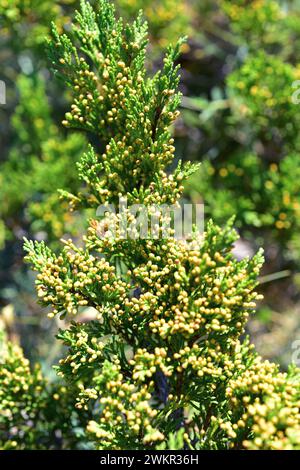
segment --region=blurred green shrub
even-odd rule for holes
[[[23,228],[29,227],[30,232],[34,234],[41,232],[47,233],[50,239],[61,237],[71,226],[71,217],[65,215],[64,206],[60,200],[57,190],[62,187],[70,190],[78,187],[76,176],[76,162],[86,146],[85,138],[79,134],[69,134],[66,138],[53,122],[43,80],[39,76],[27,77],[21,75],[17,83],[20,99],[12,119],[14,135],[13,142],[7,160],[0,167],[0,215],[8,230],[13,233]]]
[[[299,221],[299,212],[300,202],[298,178],[300,163],[299,151],[300,147],[299,131],[300,125],[300,113],[298,107],[293,100],[293,94],[300,75],[299,66],[294,64],[294,57],[289,46],[297,31],[292,27],[287,30],[287,18],[291,18],[291,12],[284,9],[279,3],[270,0],[249,2],[241,0],[232,2],[222,1],[220,5],[229,18],[229,26],[235,35],[237,50],[224,81],[224,88],[220,91],[217,99],[194,101],[202,107],[199,120],[210,141],[210,148],[207,155],[202,155],[203,161],[201,169],[193,178],[187,188],[187,192],[199,191],[206,205],[206,212],[222,224],[232,215],[236,215],[236,223],[243,234],[255,238],[258,233],[267,240],[272,239],[279,243],[283,252],[287,258],[298,257],[299,244],[296,238],[300,228]]]
[[[189,15],[193,14],[192,8],[188,1],[184,0],[116,0],[115,4],[117,9],[123,18],[128,19],[133,19],[142,8],[143,14],[148,21],[152,44],[158,42],[160,47],[164,47],[169,44],[177,41],[178,37],[189,34],[191,30],[191,25]]]
[[[296,67],[262,51],[258,51],[255,55],[248,56],[242,66],[227,77],[228,91],[233,117],[233,125],[238,126],[241,131],[245,125],[245,144],[256,144],[255,140],[258,139],[265,159],[277,161],[288,151],[299,151],[299,137],[298,132],[300,125],[300,116],[299,109],[292,100],[294,82],[300,78],[300,67]]]

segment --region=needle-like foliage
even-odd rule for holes
[[[80,246],[67,239],[60,254],[53,253],[44,243],[26,241],[27,259],[38,273],[36,287],[41,304],[50,308],[50,317],[57,315],[73,320],[57,337],[68,349],[56,368],[58,375],[65,380],[76,403],[75,408],[82,419],[86,418],[83,442],[92,442],[96,449],[147,449],[160,448],[221,449],[235,448],[290,449],[300,447],[299,372],[296,368],[285,374],[279,372],[277,366],[259,358],[244,336],[246,322],[259,296],[255,290],[262,257],[260,252],[252,259],[236,260],[231,252],[237,237],[230,223],[223,230],[209,221],[204,234],[195,233],[188,239],[176,239],[171,228],[164,237],[158,227],[157,236],[137,237],[137,218],[126,212],[133,228],[131,236],[123,237],[119,231],[112,232],[112,222],[119,220],[118,215],[106,214],[92,220]],[[48,48],[54,70],[70,87],[74,96],[71,110],[66,114],[65,125],[94,133],[101,142],[83,156],[78,165],[79,176],[85,183],[84,189],[78,194],[64,194],[73,207],[115,204],[119,197],[148,208],[153,205],[176,204],[183,190],[182,182],[196,167],[177,165],[173,175],[166,170],[174,160],[174,148],[170,127],[178,115],[178,66],[174,65],[178,57],[181,42],[168,50],[162,70],[150,77],[145,71],[146,27],[141,15],[131,26],[115,19],[113,6],[106,0],[100,0],[97,13],[83,0],[71,35],[60,35],[55,28]],[[81,311],[89,307],[95,310],[95,320],[85,323],[76,320]],[[164,223],[163,215],[158,214],[158,222]],[[57,401],[66,400],[63,394]]]

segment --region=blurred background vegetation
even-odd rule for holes
[[[182,68],[181,90],[183,94],[180,117],[174,130],[178,158],[202,162],[200,170],[186,185],[186,198],[196,202],[204,202],[206,215],[221,224],[233,216],[241,238],[236,247],[236,257],[251,255],[260,246],[264,247],[266,260],[260,288],[265,297],[249,327],[251,337],[264,357],[275,359],[284,366],[293,359],[295,341],[300,338],[300,236],[300,109],[291,97],[299,89],[300,71],[300,0],[114,0],[118,13],[126,19],[133,18],[141,7],[149,23],[150,37],[149,48],[156,68],[161,64],[162,50],[180,36],[188,35],[188,40],[182,49],[180,61]],[[66,131],[61,124],[68,106],[69,94],[50,72],[44,45],[52,21],[67,31],[74,11],[80,2],[76,0],[0,0],[0,79],[6,83],[6,105],[0,105],[0,149],[0,326],[6,329],[10,337],[21,343],[28,358],[41,362],[44,370],[49,372],[58,353],[52,330],[53,324],[35,301],[33,275],[23,263],[22,236],[40,240],[44,239],[55,248],[60,236],[80,236],[86,215],[69,212],[59,197],[59,189],[76,192],[78,184],[75,164],[88,143],[81,133]]]

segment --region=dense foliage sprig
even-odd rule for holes
[[[96,449],[134,449],[167,448],[216,449],[240,448],[287,449],[300,447],[299,421],[299,370],[293,369],[286,375],[279,372],[277,366],[263,361],[243,337],[245,324],[259,297],[255,290],[262,257],[260,252],[250,260],[237,261],[231,252],[237,237],[230,223],[223,230],[209,221],[203,235],[195,233],[187,240],[177,240],[170,229],[165,237],[145,238],[111,236],[112,217],[106,214],[99,220],[93,219],[80,247],[68,239],[59,255],[42,243],[26,241],[27,259],[38,273],[36,283],[40,303],[51,308],[51,315],[75,318],[83,308],[90,307],[96,311],[96,320],[84,324],[76,320],[57,335],[69,350],[56,368],[58,375],[66,381],[78,414],[86,424],[82,442],[93,441]],[[199,167],[179,165],[173,175],[168,175],[167,168],[174,158],[174,148],[169,127],[178,115],[178,68],[174,65],[181,44],[169,49],[162,71],[148,78],[145,71],[146,29],[141,17],[131,26],[115,20],[113,6],[106,0],[100,0],[97,14],[84,0],[72,36],[60,35],[55,28],[49,48],[55,70],[70,86],[74,94],[74,103],[65,120],[66,125],[95,133],[103,143],[83,156],[78,165],[79,175],[86,184],[85,190],[75,194],[64,194],[74,208],[82,205],[95,208],[100,204],[116,202],[121,195],[131,203],[142,203],[146,206],[163,203],[176,204],[183,190],[182,181]],[[57,401],[63,404],[67,398],[58,394]]]
[[[22,351],[19,347],[7,341],[1,330],[0,344],[1,352],[0,371],[0,447],[3,449],[8,449],[32,447],[35,448],[37,444],[37,435],[35,427],[39,421],[43,411],[45,400],[45,383],[38,367],[33,371],[30,370],[29,361],[24,358]]]

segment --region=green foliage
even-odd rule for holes
[[[203,126],[211,139],[216,139],[214,128],[222,128],[223,137],[210,154],[205,155],[203,165],[187,186],[187,191],[198,191],[202,196],[208,213],[217,223],[222,223],[232,216],[236,216],[236,223],[244,236],[253,238],[259,233],[266,240],[278,243],[285,258],[299,260],[299,244],[295,235],[299,230],[299,193],[297,174],[299,166],[299,111],[294,98],[297,91],[299,68],[292,53],[283,47],[289,44],[296,32],[286,27],[291,12],[288,16],[277,2],[267,0],[250,2],[222,2],[222,7],[231,20],[230,26],[239,38],[239,50],[242,63],[235,61],[233,70],[226,77],[224,93],[219,99],[205,105],[202,115]],[[267,34],[260,34],[263,28]]]
[[[67,35],[59,36],[57,30],[53,29],[53,41],[49,43],[49,53],[56,73],[65,79],[74,92],[74,102],[66,116],[65,125],[86,130],[95,133],[107,147],[101,161],[97,160],[92,150],[84,157],[80,164],[80,176],[86,180],[89,193],[76,198],[69,195],[74,207],[79,203],[97,206],[103,202],[115,201],[119,194],[131,196],[129,202],[157,202],[167,202],[169,197],[176,201],[178,182],[183,175],[177,174],[177,182],[165,177],[165,188],[159,187],[162,172],[166,165],[172,161],[175,148],[170,134],[169,127],[178,115],[179,94],[175,92],[178,83],[177,70],[173,63],[179,52],[180,43],[174,48],[170,48],[164,62],[164,69],[151,78],[145,78],[146,25],[140,16],[131,26],[123,26],[121,21],[115,21],[113,7],[109,6],[104,19],[101,13],[95,13],[88,4],[83,4],[81,14],[77,14],[78,26],[73,29],[78,42],[78,50]],[[94,178],[103,172],[105,177],[100,180]]]
[[[45,382],[38,366],[32,371],[30,370],[29,361],[24,358],[22,351],[19,347],[7,341],[2,330],[0,336],[0,403],[0,448],[5,450],[17,448],[21,449],[38,447],[39,431],[37,428],[42,418],[45,404]]]
[[[13,41],[13,47],[18,50],[26,48],[33,49],[43,47],[45,36],[48,34],[50,22],[54,21],[58,24],[60,28],[65,24],[69,23],[70,19],[69,14],[71,8],[78,7],[80,2],[77,0],[48,0],[41,2],[38,0],[29,0],[25,1],[17,0],[0,0],[0,14],[3,26],[3,37],[4,39]],[[151,37],[155,44],[157,41],[160,47],[164,46],[169,42],[175,42],[180,35],[184,33],[186,34],[189,27],[188,22],[187,2],[180,0],[165,0],[152,2],[148,1],[134,0],[117,0],[115,3],[118,14],[127,19],[133,19],[142,8],[150,25]],[[97,8],[97,1],[92,0],[90,3]]]
[[[270,0],[220,0],[219,5],[228,18],[230,28],[234,34],[234,42],[238,45],[246,48],[251,52],[255,54],[259,48],[272,53],[279,53],[281,57],[297,62],[297,54],[299,50],[299,26],[300,22],[299,5],[297,0],[285,2]]]
[[[244,154],[237,152],[225,161],[208,161],[204,162],[196,178],[189,183],[191,187],[199,187],[199,179],[201,179],[201,191],[205,196],[205,200],[207,204],[207,212],[217,220],[223,222],[233,215],[236,215],[236,222],[243,230],[252,227],[267,229],[273,233],[273,237],[283,244],[293,239],[299,228],[299,211],[300,207],[299,192],[299,181],[297,177],[299,167],[297,154],[288,155],[278,163],[269,163],[253,153]],[[211,192],[212,187],[216,187],[218,191]]]
[[[259,51],[255,56],[248,56],[242,67],[228,77],[228,92],[233,101],[233,111],[236,115],[236,120],[240,119],[241,114],[246,125],[250,125],[251,132],[259,138],[265,146],[272,142],[274,149],[270,158],[276,159],[288,150],[297,150],[299,146],[298,140],[299,116],[298,109],[292,101],[292,86],[299,76],[299,69],[273,56]]]
[[[254,50],[258,47],[267,47],[275,44],[279,44],[282,37],[278,36],[278,24],[284,19],[284,13],[278,1],[270,0],[221,0],[220,5],[229,18],[231,27],[235,33],[237,38],[240,37],[243,42],[246,40],[249,47]]]
[[[3,39],[9,41],[13,41],[13,47],[17,50],[28,48],[34,49],[43,47],[45,37],[49,31],[49,25],[52,20],[59,20],[62,25],[66,19],[63,8],[68,5],[76,4],[76,0],[47,0],[42,2],[38,0],[0,0],[0,15],[3,27]]]
[[[81,444],[81,440],[83,433],[81,418],[88,419],[88,413],[82,412],[80,418],[76,409],[72,391],[57,381],[50,383],[45,378],[39,365],[30,368],[29,360],[25,358],[21,347],[8,340],[5,332],[1,327],[0,334],[0,450],[18,450],[76,448],[89,447],[89,443],[86,439],[85,445]]]
[[[221,420],[220,425],[232,439],[233,446],[239,446],[239,442],[246,437],[244,444],[246,449],[257,450],[266,448],[276,450],[300,449],[299,434],[300,429],[299,424],[299,371],[293,368],[287,373],[279,373],[277,366],[267,361],[261,362],[260,358],[255,358],[250,367],[239,376],[229,381],[226,391],[226,395],[232,410],[232,416],[230,421]],[[251,439],[247,438],[245,430],[251,428]]]
[[[62,185],[67,189],[77,189],[78,183],[75,164],[85,147],[85,139],[80,135],[75,133],[65,137],[53,123],[49,104],[47,99],[43,80],[37,76],[31,77],[20,76],[18,83],[20,95],[20,100],[13,116],[13,126],[15,135],[14,142],[6,162],[2,163],[0,176],[1,184],[0,194],[1,208],[0,214],[8,229],[14,232],[18,230],[20,222],[23,217],[23,227],[29,225],[32,233],[47,232],[49,238],[53,240],[63,235],[68,227],[70,231],[72,225],[70,216],[66,214],[64,208],[59,199],[57,189]]]
[[[180,35],[189,33],[190,26],[188,21],[189,9],[188,2],[181,0],[159,0],[154,1],[146,0],[118,0],[116,3],[117,8],[123,18],[130,20],[138,14],[139,10],[142,10],[150,26],[150,34],[153,41],[158,41],[160,46],[164,46],[170,43],[175,43]]]
[[[77,317],[83,307],[92,307],[98,313],[94,322],[83,324],[77,321],[59,332],[58,337],[69,349],[57,368],[58,375],[65,380],[75,399],[78,412],[85,424],[84,442],[93,441],[96,449],[139,449],[181,447],[196,449],[256,448],[271,449],[300,448],[299,370],[294,369],[288,374],[280,373],[276,365],[261,360],[243,337],[248,317],[260,297],[255,290],[262,259],[260,252],[250,260],[237,261],[231,253],[237,236],[229,223],[223,230],[209,221],[203,236],[194,232],[190,240],[176,240],[171,229],[165,237],[145,238],[112,236],[112,215],[105,214],[100,220],[93,220],[79,248],[69,239],[60,254],[55,254],[43,243],[26,242],[27,259],[38,273],[36,283],[40,303],[51,308],[50,316]],[[146,77],[145,66],[146,28],[141,17],[130,26],[115,20],[113,7],[105,0],[101,0],[97,14],[83,1],[72,36],[60,35],[55,28],[49,47],[53,67],[72,89],[75,101],[66,119],[66,125],[93,132],[103,140],[105,148],[90,149],[78,165],[79,175],[86,183],[86,191],[67,196],[73,205],[81,204],[91,207],[116,201],[119,196],[127,196],[129,201],[142,203],[148,207],[153,204],[176,203],[183,190],[182,180],[197,168],[179,166],[173,175],[167,175],[166,170],[175,155],[169,127],[178,115],[178,68],[173,65],[178,55],[179,45],[169,49],[162,70],[152,77]],[[165,220],[160,214],[159,224]]]

